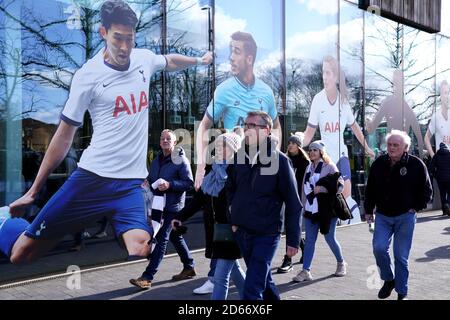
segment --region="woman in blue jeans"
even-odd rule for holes
[[[174,229],[201,209],[203,209],[204,213],[206,245],[205,256],[211,259],[216,259],[216,263],[213,280],[214,286],[211,298],[213,300],[227,300],[230,278],[233,280],[239,292],[241,299],[243,290],[245,275],[239,263],[238,259],[242,257],[237,243],[233,242],[213,242],[214,228],[214,223],[229,223],[227,215],[227,203],[226,192],[224,187],[227,179],[227,161],[233,158],[235,152],[239,149],[241,143],[241,139],[236,133],[224,133],[216,138],[215,143],[215,154],[212,166],[206,166],[206,175],[198,192],[196,192],[192,200],[181,212],[178,220],[171,222]]]
[[[310,166],[306,169],[305,176],[303,180],[302,200],[305,212],[304,215],[305,231],[306,235],[304,252],[303,269],[293,279],[294,282],[310,281],[314,279],[311,274],[311,266],[315,249],[315,245],[320,227],[319,220],[317,194],[322,193],[328,193],[328,190],[322,186],[315,185],[320,179],[338,172],[336,165],[331,160],[326,152],[324,143],[321,141],[315,141],[309,145],[309,157],[311,162]],[[343,259],[341,247],[336,239],[335,234],[337,223],[337,217],[331,217],[330,221],[329,230],[325,235],[325,240],[336,258],[337,262],[337,268],[334,276],[345,276],[347,263]],[[338,180],[339,185],[338,192],[342,192],[343,188],[343,180],[340,176]]]

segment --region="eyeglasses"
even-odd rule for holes
[[[264,125],[252,123],[246,123],[244,124],[245,128],[250,129],[255,129],[256,127],[261,128],[267,128],[267,125]]]

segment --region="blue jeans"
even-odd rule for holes
[[[381,279],[385,281],[390,281],[395,279],[395,288],[397,293],[406,295],[408,291],[408,275],[409,277],[408,264],[409,254],[411,249],[413,236],[416,220],[416,214],[411,211],[396,217],[389,217],[376,212],[375,226],[375,230],[373,238],[373,250],[378,268],[379,266]],[[395,277],[389,253],[389,248],[393,237],[394,240]]]
[[[316,243],[319,231],[319,223],[312,223],[311,219],[305,218],[305,231],[306,235],[305,244],[304,254],[303,269],[310,270],[315,250],[315,243]],[[331,250],[336,258],[337,262],[343,262],[344,260],[342,253],[341,247],[335,236],[336,229],[337,223],[337,218],[332,218],[330,224],[330,229],[328,234],[324,235],[326,241]]]
[[[168,241],[170,240],[174,246],[183,264],[183,269],[189,269],[194,267],[194,261],[192,255],[191,255],[182,235],[172,232],[171,221],[175,218],[177,218],[177,213],[164,212],[163,218],[164,218],[163,224],[158,232],[156,236],[156,245],[150,256],[150,261],[146,269],[142,275],[142,277],[148,280],[153,280],[154,277],[163,258],[166,251]],[[152,214],[152,219],[160,220],[157,214]]]
[[[237,289],[242,300],[245,278],[245,274],[240,265],[239,261],[237,260],[216,259],[217,262],[213,280],[214,286],[213,292],[210,300],[226,300],[228,294],[230,275]]]
[[[214,278],[215,271],[217,264],[217,259],[211,259],[210,264],[210,269],[207,275],[210,281],[213,282],[213,278]]]
[[[250,234],[239,228],[234,235],[245,261],[247,268],[246,278],[244,283],[243,300],[280,300],[279,292],[271,276],[271,263],[274,256],[280,240],[280,234],[270,235],[258,235]]]

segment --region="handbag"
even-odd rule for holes
[[[235,241],[233,235],[231,224],[225,223],[215,223],[214,225],[213,242],[223,242],[227,243]]]
[[[235,241],[234,238],[231,224],[227,223],[219,223],[215,222],[214,225],[213,238],[213,242],[220,243],[231,243]],[[214,200],[212,196],[211,197],[211,207],[213,215],[213,219],[216,220],[215,215],[214,204]]]

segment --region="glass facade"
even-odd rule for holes
[[[230,78],[230,40],[233,33],[243,31],[251,33],[258,47],[253,73],[272,89],[283,135],[282,150],[286,150],[288,136],[299,131],[307,133],[309,140],[324,139],[336,149],[336,155],[347,155],[351,170],[346,192],[362,207],[366,174],[372,160],[362,147],[365,140],[377,156],[386,149],[384,138],[390,129],[408,130],[414,142],[413,152],[425,159],[428,153],[424,139],[430,121],[436,121],[436,111],[440,109],[440,84],[450,77],[450,34],[444,18],[441,34],[428,34],[358,9],[357,1],[335,0],[318,1],[314,0],[208,0],[148,0],[129,2],[138,15],[136,47],[149,49],[158,54],[173,53],[200,56],[207,50],[215,50],[215,65],[201,66],[174,73],[158,72],[151,80],[149,90],[149,138],[148,161],[152,160],[159,149],[159,135],[162,129],[183,129],[183,146],[194,164],[194,138],[195,124],[202,119],[209,104],[214,108],[213,93],[216,87]],[[0,206],[7,205],[25,193],[31,185],[59,122],[61,112],[69,93],[73,73],[104,46],[98,31],[100,22],[98,10],[102,2],[91,0],[0,1],[0,158]],[[68,156],[49,178],[34,206],[27,212],[26,217],[31,220],[70,174],[84,149],[89,145],[92,132],[90,118],[86,113],[83,125],[78,131]],[[326,93],[324,72],[334,67],[338,91],[344,98],[337,101],[341,113],[350,113],[346,119],[354,119],[354,123],[341,123],[340,119],[323,120],[323,127],[314,122],[313,100]],[[442,17],[446,16],[448,4],[443,0]],[[221,117],[215,127],[225,126]],[[433,136],[430,143],[435,147]]]

